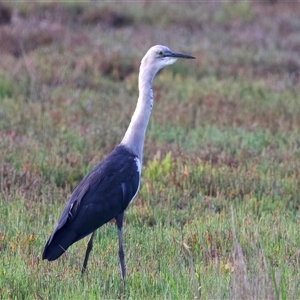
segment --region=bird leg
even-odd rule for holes
[[[81,272],[81,274],[84,274],[85,273],[88,260],[90,252],[91,252],[93,245],[93,240],[95,232],[95,230],[91,235],[88,242],[86,252],[84,261],[83,266]]]
[[[123,239],[122,230],[123,222],[124,212],[123,212],[117,216],[116,219],[117,226],[118,230],[119,251],[119,255],[121,274],[122,278],[124,286],[125,286],[125,274],[126,272],[124,258],[123,243]]]

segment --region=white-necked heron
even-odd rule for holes
[[[115,218],[118,230],[119,246],[119,254],[121,273],[123,281],[125,280],[125,270],[124,255],[122,239],[122,228],[124,212],[127,207],[137,194],[140,184],[144,139],[153,104],[153,99],[152,82],[157,72],[164,67],[172,64],[179,58],[192,59],[196,58],[189,55],[173,52],[167,46],[156,45],[149,49],[141,62],[139,77],[139,96],[135,110],[128,128],[123,139],[108,156],[86,175],[73,191],[68,201],[56,226],[46,244],[41,258],[52,261],[58,258],[74,243],[90,234],[91,234],[88,244],[82,269],[83,273],[86,269],[89,255],[92,248],[92,244],[95,231],[104,224]]]

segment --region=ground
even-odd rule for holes
[[[298,299],[300,295],[299,261],[300,257],[299,169],[300,163],[300,36],[299,1],[242,1],[184,3],[144,1],[112,3],[84,2],[3,2],[0,6],[0,251],[0,298],[9,299]],[[154,106],[145,142],[141,189],[135,201],[126,211],[124,228],[125,258],[127,265],[127,287],[123,292],[118,265],[117,230],[113,222],[102,227],[97,233],[86,276],[81,279],[80,271],[87,241],[83,240],[73,245],[64,256],[52,263],[41,261],[42,250],[72,190],[81,178],[120,142],[130,121],[138,97],[137,80],[140,60],[149,48],[156,44],[163,44],[175,51],[196,56],[195,61],[180,61],[159,73],[154,82]]]

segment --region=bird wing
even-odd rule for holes
[[[67,204],[64,209],[57,225],[48,242],[49,246],[55,234],[64,228],[69,228],[76,231],[76,241],[91,233],[105,223],[109,221],[125,210],[130,202],[136,195],[139,187],[140,179],[140,168],[137,156],[128,151],[125,147],[119,145],[103,161],[87,174],[73,191]]]

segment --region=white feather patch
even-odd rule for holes
[[[141,163],[138,157],[135,157],[134,159],[137,165],[138,170],[140,177],[141,175]]]
[[[141,163],[138,157],[134,157],[136,158],[134,159],[137,165],[138,170],[139,174],[139,177],[141,177]],[[140,179],[139,182],[137,190],[135,194],[131,200],[130,203],[133,201],[137,194],[139,190],[140,186]]]

